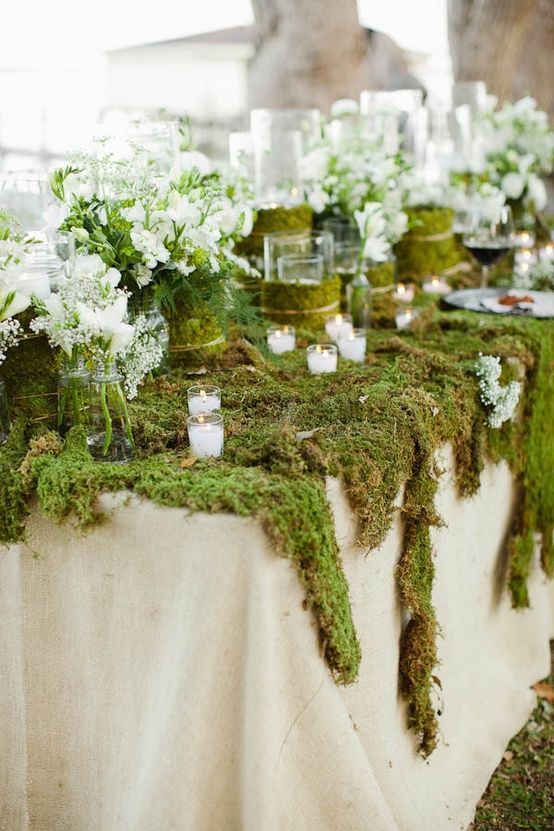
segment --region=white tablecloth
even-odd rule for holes
[[[393,572],[399,555],[400,529],[397,522],[380,550],[367,553],[354,546],[355,523],[337,481],[329,479],[328,488],[363,652],[360,680],[349,688],[336,687],[320,655],[311,613],[303,609],[301,584],[289,562],[274,552],[257,521],[226,515],[189,514],[131,498],[106,496],[110,518],[86,537],[68,525],[58,528],[33,510],[25,543],[0,550],[0,831],[336,831],[441,831],[467,828],[478,800],[510,737],[524,724],[536,700],[529,686],[548,673],[548,637],[552,632],[552,593],[536,565],[530,584],[532,610],[512,612],[504,586],[504,540],[514,488],[506,465],[486,468],[479,496],[471,501],[457,501],[448,471],[443,478],[437,504],[449,527],[434,531],[437,570],[434,597],[442,633],[439,646],[442,689],[441,744],[427,762],[417,756],[413,736],[406,730],[404,704],[397,698],[400,615]]]

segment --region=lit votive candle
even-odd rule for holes
[[[332,344],[317,344],[307,347],[307,361],[310,374],[319,374],[336,372],[337,366],[337,347]]]
[[[410,307],[405,309],[405,311],[401,312],[396,315],[396,326],[398,330],[402,330],[408,328],[413,321],[418,315],[419,311]]]
[[[271,352],[278,355],[295,349],[296,343],[295,329],[291,326],[285,325],[280,327],[279,326],[269,327],[267,334],[267,340],[268,346]]]
[[[424,282],[422,286],[424,292],[431,294],[444,295],[451,293],[451,288],[447,281],[435,275],[429,280]]]
[[[530,233],[527,231],[523,231],[519,232],[515,232],[513,235],[513,243],[515,247],[524,248],[528,249],[533,247],[535,243],[535,235]]]
[[[340,337],[338,341],[338,349],[341,357],[355,362],[362,363],[365,361],[366,347],[366,331],[362,329],[352,329],[348,334]]]
[[[337,342],[340,338],[349,333],[352,329],[352,317],[348,314],[341,314],[339,313],[328,318],[325,323],[325,329],[327,334],[333,341]]]
[[[193,386],[188,389],[187,394],[189,415],[195,416],[201,413],[209,413],[215,410],[219,410],[221,406],[221,392],[219,387],[212,385],[207,385],[203,386]]]
[[[212,457],[218,458],[222,456],[224,441],[224,431],[223,418],[219,413],[212,412],[189,416],[188,421],[188,433],[191,452],[193,456],[201,458]]]
[[[414,290],[413,286],[407,286],[403,283],[398,283],[395,291],[393,295],[394,299],[400,302],[409,303],[413,302],[414,296]]]
[[[515,264],[526,263],[530,264],[536,261],[536,257],[533,253],[530,248],[523,248],[515,252],[514,259]]]

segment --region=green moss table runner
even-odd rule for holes
[[[543,569],[551,576],[554,566],[554,327],[547,322],[456,313],[444,314],[428,310],[412,332],[373,331],[368,334],[368,360],[363,367],[342,361],[337,374],[313,377],[306,372],[304,348],[278,358],[265,356],[243,341],[231,345],[203,380],[222,387],[226,435],[224,460],[188,463],[186,388],[199,379],[183,372],[148,385],[130,406],[139,457],[126,467],[92,462],[81,434],[70,434],[64,445],[40,423],[27,424],[25,398],[16,401],[17,424],[7,445],[0,450],[0,541],[7,543],[21,539],[33,495],[46,516],[60,522],[73,513],[84,528],[97,521],[97,497],[101,492],[129,489],[162,505],[259,517],[279,550],[294,562],[318,624],[325,656],[338,682],[349,683],[358,675],[360,652],[325,489],[326,475],[340,476],[359,523],[359,540],[368,549],[382,543],[396,515],[395,498],[404,487],[404,540],[397,575],[400,597],[410,616],[402,638],[400,666],[402,689],[424,755],[432,751],[437,741],[437,724],[430,697],[438,631],[432,600],[433,566],[430,529],[442,522],[433,503],[437,486],[436,451],[446,443],[453,446],[459,495],[464,498],[476,493],[485,460],[507,459],[521,490],[508,543],[510,554],[509,586],[514,606],[528,605],[527,580],[531,567],[535,534],[541,537]],[[501,356],[507,375],[526,374],[519,417],[496,431],[488,427],[473,368],[479,353]]]

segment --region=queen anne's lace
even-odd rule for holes
[[[134,334],[130,343],[118,358],[118,365],[123,373],[125,389],[128,399],[136,398],[139,384],[147,375],[160,365],[163,357],[163,348],[157,336],[150,326],[147,319],[143,314],[134,320]]]
[[[2,364],[7,356],[7,350],[11,347],[18,345],[18,336],[20,328],[19,320],[11,319],[0,321],[0,364]]]
[[[504,386],[500,385],[501,365],[499,356],[485,356],[481,354],[475,365],[475,373],[479,380],[480,399],[489,412],[488,422],[491,427],[496,429],[501,427],[503,423],[512,419],[518,404],[522,387],[521,383],[513,381]]]

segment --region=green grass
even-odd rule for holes
[[[479,804],[471,831],[551,831],[554,827],[554,705],[540,699],[531,717],[521,732],[510,742],[503,760],[495,772]],[[548,682],[554,685],[554,666]],[[553,641],[553,661],[554,665],[554,645]]]

